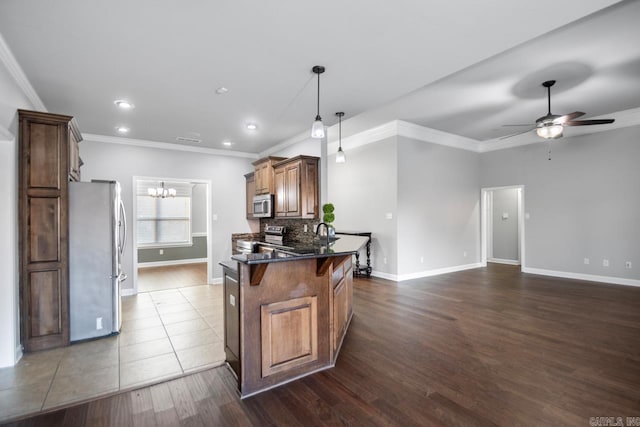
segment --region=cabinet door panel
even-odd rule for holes
[[[262,355],[262,378],[277,372],[310,362],[318,359],[318,341],[317,296],[300,298],[263,305],[261,309]]]
[[[286,168],[286,211],[288,216],[300,216],[299,197],[300,193],[299,166]]]
[[[61,180],[60,143],[51,143],[58,140],[59,126],[39,123],[30,123],[30,130],[31,132],[29,144],[29,170],[28,185],[32,188],[43,188],[60,189]]]
[[[278,216],[285,216],[287,211],[286,208],[287,204],[286,199],[286,186],[285,173],[284,169],[280,169],[275,171],[275,214]]]
[[[347,319],[347,291],[344,279],[333,289],[334,295],[334,303],[333,314],[334,320],[333,347],[335,352],[341,341]]]
[[[29,232],[31,262],[51,262],[60,261],[60,219],[59,198],[30,198],[29,203],[30,227]]]
[[[42,337],[61,333],[62,322],[61,315],[61,300],[60,277],[58,271],[44,271],[32,272],[29,276],[29,285],[30,311],[29,315],[30,337]]]

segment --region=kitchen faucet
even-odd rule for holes
[[[329,246],[329,227],[326,223],[322,222],[318,224],[316,230],[316,236],[318,236],[320,230],[320,226],[323,225],[324,225],[326,232],[326,243],[327,249]]]

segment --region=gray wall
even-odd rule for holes
[[[337,231],[372,231],[372,266],[375,271],[388,274],[397,274],[397,191],[398,185],[397,138],[393,137],[381,141],[349,150],[347,162],[342,164],[335,164],[335,154],[327,158],[328,180],[327,202],[332,202],[335,206],[335,218],[334,225]],[[392,213],[392,219],[386,219],[386,213]]]
[[[398,275],[404,275],[438,269],[470,264],[479,262],[479,157],[477,153],[411,139],[404,137],[398,137],[398,208],[397,212],[398,234]]]
[[[492,258],[496,259],[517,261],[519,260],[518,251],[518,189],[499,189],[493,191],[492,234],[493,254]],[[503,218],[503,214],[508,214],[508,219]]]
[[[213,278],[221,278],[221,269],[218,263],[229,258],[231,254],[231,233],[250,232],[246,218],[244,189],[245,183],[243,175],[253,170],[252,159],[211,155],[199,153],[183,152],[124,145],[100,143],[84,140],[81,145],[81,155],[85,163],[82,170],[82,181],[94,179],[116,179],[122,184],[123,200],[127,209],[127,219],[129,224],[133,223],[132,209],[133,197],[132,188],[133,176],[164,177],[168,175],[172,178],[210,180],[212,185],[210,190],[212,214],[217,214],[218,220],[210,223],[213,252],[208,256],[213,268]],[[133,271],[133,252],[130,245],[124,255],[123,267],[130,275]],[[124,283],[127,288],[133,286],[131,280]],[[132,243],[132,231],[130,226],[128,238]]]
[[[192,239],[192,246],[172,247],[162,248],[163,254],[159,253],[160,248],[154,248],[138,249],[138,263],[153,262],[172,261],[198,259],[207,258],[207,236],[194,236]]]
[[[535,144],[481,154],[481,187],[492,187],[524,184],[524,210],[531,218],[525,221],[525,267],[633,279],[640,279],[640,177],[640,125],[589,135],[561,139],[552,143],[552,159],[548,160],[546,143]],[[602,267],[603,258],[610,260],[610,267]],[[625,269],[625,261],[632,261],[633,269]],[[585,257],[590,259],[589,266],[582,263]]]

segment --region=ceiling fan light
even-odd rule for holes
[[[324,125],[323,125],[321,117],[318,115],[313,123],[311,133],[311,137],[316,139],[320,139],[325,137]]]
[[[545,139],[552,139],[561,137],[563,132],[563,126],[560,124],[556,124],[551,122],[540,125],[536,131],[539,136]]]
[[[340,146],[336,154],[336,163],[345,163],[346,161],[346,156],[344,152]]]

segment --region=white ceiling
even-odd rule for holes
[[[87,0],[3,0],[0,4],[0,32],[48,111],[75,115],[83,133],[117,136],[116,125],[130,126],[129,138],[174,143],[179,136],[202,138],[202,147],[221,148],[225,139],[234,143],[230,150],[257,153],[308,130],[315,115],[316,83],[311,67],[318,64],[328,68],[321,78],[321,114],[326,125],[336,124],[335,111],[344,111],[343,137],[397,118],[484,142],[511,132],[501,124],[531,122],[547,112],[541,82],[553,78],[559,81],[552,95],[552,112],[586,111],[585,118],[640,107],[640,1],[628,0],[598,12],[616,1],[608,0],[555,1],[495,0],[491,2],[398,0],[391,2],[365,0],[312,2],[307,0],[244,1]],[[117,99],[130,99],[137,107],[131,112],[118,111],[112,103]],[[258,130],[251,132],[243,126],[250,121],[258,124]],[[216,96],[215,88],[226,86],[230,92]]]

